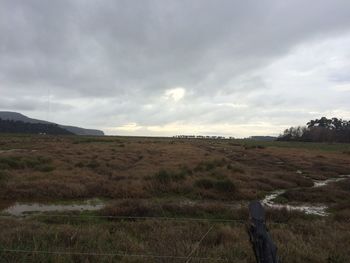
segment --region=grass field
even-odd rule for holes
[[[187,256],[192,255],[189,262],[254,262],[253,252],[250,247],[244,224],[247,218],[246,206],[250,200],[260,199],[278,188],[288,190],[279,198],[282,203],[296,203],[323,204],[328,206],[329,216],[323,217],[282,210],[268,210],[269,227],[283,262],[322,262],[343,263],[350,261],[350,179],[313,189],[313,180],[322,180],[350,174],[350,144],[263,142],[244,140],[214,140],[158,138],[49,136],[0,135],[0,208],[4,209],[18,202],[67,204],[97,198],[107,204],[104,208],[94,211],[54,211],[17,218],[2,212],[0,219],[0,262],[187,262]],[[58,255],[52,252],[66,252]]]

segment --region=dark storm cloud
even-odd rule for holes
[[[1,94],[0,107],[5,109],[35,111],[39,115],[38,102],[27,100],[28,96],[44,101],[48,90],[60,109],[71,113],[69,123],[80,122],[79,115],[85,113],[95,117],[94,123],[100,127],[111,127],[133,122],[143,125],[164,125],[175,121],[192,122],[199,121],[208,125],[225,122],[248,122],[263,117],[268,120],[275,118],[276,109],[296,104],[283,87],[280,92],[272,87],[261,71],[270,64],[289,53],[294,47],[316,40],[330,39],[348,34],[350,26],[350,2],[346,0],[280,1],[265,0],[231,1],[188,0],[82,1],[1,0],[0,5],[0,90]],[[186,94],[178,103],[164,98],[165,91],[182,86]],[[348,75],[341,73],[327,78],[346,79]],[[287,113],[280,111],[280,116],[290,117]],[[305,112],[305,119],[310,116]]]

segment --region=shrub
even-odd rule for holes
[[[116,202],[115,202],[108,205],[99,212],[101,214],[107,216],[154,216],[158,214],[160,214],[160,207],[158,206],[153,205],[143,200],[126,200],[120,203]]]
[[[329,255],[327,259],[327,263],[346,263],[347,261],[347,260],[346,256],[340,255],[341,254],[336,254],[333,252],[332,251],[330,255]]]
[[[165,184],[170,182],[171,178],[170,172],[169,174],[166,170],[160,170],[159,172],[155,174],[154,179],[159,182]]]
[[[181,170],[178,172],[169,172],[163,169],[154,175],[154,179],[160,183],[165,184],[167,184],[171,182],[172,181],[177,181],[184,180],[187,174],[186,170]]]
[[[81,161],[77,163],[76,162],[75,167],[82,168],[84,167],[84,163]]]
[[[341,189],[345,191],[350,192],[350,179],[346,179],[348,180],[345,180],[340,183],[338,183],[338,185],[340,188]]]
[[[0,160],[0,169],[23,169],[27,168],[36,170],[40,171],[43,170],[47,170],[48,165],[53,161],[49,158],[41,156],[27,157],[12,156],[10,157],[1,157]],[[55,167],[50,166],[52,171]]]
[[[231,170],[233,172],[240,173],[244,174],[242,173],[245,173],[245,171],[243,167],[237,164],[228,164],[227,167],[227,169]]]
[[[101,165],[95,160],[91,160],[87,165],[87,167],[92,168],[90,169],[95,169],[99,167]]]
[[[232,181],[228,179],[223,179],[225,180],[220,180],[215,182],[214,187],[217,191],[224,192],[231,192],[231,193],[236,191],[236,187]]]
[[[221,167],[225,165],[226,164],[226,160],[224,159],[214,159],[216,160],[206,161],[201,162],[196,166],[195,171],[210,171],[216,168],[217,167]]]
[[[8,177],[5,171],[1,170],[0,171],[0,186],[3,185],[8,178]]]
[[[208,162],[204,164],[206,172],[207,171],[209,171],[215,168],[216,167],[216,163],[214,162]]]
[[[183,165],[182,167],[181,165],[180,171],[177,173],[180,174],[184,177],[190,175],[194,174],[193,173],[193,172],[190,168],[185,165]]]
[[[42,164],[44,165],[40,165],[36,167],[37,172],[38,171],[45,172],[50,172],[54,170],[56,168],[50,164]]]
[[[19,157],[0,157],[0,169],[20,169],[22,165]]]
[[[236,187],[231,180],[227,179],[215,180],[217,181],[207,178],[203,178],[198,180],[197,180],[194,185],[197,187],[204,189],[213,189],[220,192],[231,193],[236,191]]]
[[[265,149],[266,147],[262,145],[252,145],[244,144],[243,148],[247,150],[252,149]]]
[[[194,185],[197,187],[205,189],[210,189],[214,188],[214,186],[215,182],[212,180],[208,178],[202,178],[204,179],[200,179],[194,182],[196,183]]]

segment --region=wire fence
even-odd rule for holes
[[[0,247],[0,256],[4,256],[6,254],[25,254],[32,255],[39,254],[48,255],[67,256],[98,257],[143,258],[163,260],[177,260],[182,262],[189,263],[192,261],[221,262],[228,262],[228,258],[216,257],[207,257],[195,256],[195,255],[204,239],[207,237],[214,227],[215,223],[229,223],[246,224],[248,220],[238,219],[206,218],[175,217],[159,216],[129,216],[107,215],[68,214],[50,214],[40,213],[38,214],[29,214],[15,217],[12,215],[0,215],[0,218],[17,218],[22,219],[39,217],[56,218],[66,218],[89,219],[104,219],[127,220],[149,220],[168,221],[191,222],[206,222],[211,224],[210,228],[207,230],[195,244],[188,255],[161,255],[145,253],[144,254],[130,253],[118,251],[116,252],[88,252],[64,250],[58,251],[21,249],[17,249],[2,247]],[[288,224],[285,222],[273,222],[271,221],[267,224]]]
[[[37,214],[29,214],[15,217],[12,215],[0,215],[0,218],[14,218],[23,219],[39,217],[54,218],[65,218],[69,219],[73,218],[82,219],[104,219],[127,220],[149,220],[166,221],[189,222],[202,222],[209,223],[211,226],[201,237],[195,244],[188,255],[161,255],[144,253],[143,254],[120,252],[91,252],[71,251],[67,250],[59,251],[39,250],[4,248],[0,248],[0,253],[13,254],[29,254],[27,255],[41,254],[63,256],[80,256],[85,257],[89,256],[96,257],[117,257],[148,258],[168,260],[166,259],[178,260],[182,262],[189,263],[193,260],[199,262],[203,261],[210,262],[228,262],[228,258],[216,257],[207,257],[195,256],[195,255],[204,239],[205,239],[214,228],[215,224],[220,223],[246,224],[248,220],[238,219],[206,218],[175,217],[159,216],[122,216],[102,215],[70,214],[50,214],[41,213]],[[279,221],[277,224],[281,224]]]
[[[47,213],[24,214],[17,216],[6,214],[0,214],[0,218],[23,219],[42,217],[47,218],[62,218],[73,219],[73,218],[82,220],[89,219],[100,219],[129,220],[135,221],[136,220],[148,220],[167,221],[190,222],[206,222],[211,224],[210,228],[202,235],[200,239],[196,242],[188,255],[161,255],[145,253],[144,254],[130,253],[120,251],[114,252],[88,252],[64,250],[60,251],[55,251],[32,249],[19,249],[0,247],[0,255],[11,254],[24,254],[33,255],[37,254],[62,256],[103,257],[121,257],[157,259],[170,260],[178,260],[182,262],[189,263],[193,260],[196,261],[219,262],[228,262],[228,258],[216,257],[205,257],[195,256],[201,244],[209,234],[213,230],[215,223],[247,224],[247,219],[206,218],[194,217],[180,217],[176,216],[170,217],[166,216],[164,211],[163,216],[134,216],[112,215],[76,214],[68,214],[61,213],[57,214]],[[289,222],[274,221],[270,221],[266,223],[269,224],[285,225]]]
[[[98,215],[87,215],[65,214],[30,214],[26,215],[19,216],[7,215],[0,215],[0,218],[19,218],[42,217],[64,218],[95,219],[105,219],[128,220],[147,220],[170,221],[184,221],[201,222],[234,223],[239,223],[243,224],[246,223],[246,220],[240,219],[231,219],[209,218],[198,218],[182,217],[150,216],[120,216]]]
[[[0,252],[5,253],[10,253],[33,254],[40,254],[53,255],[64,256],[62,255],[71,256],[83,256],[106,257],[137,257],[142,258],[165,259],[186,260],[186,262],[190,262],[190,260],[209,261],[213,262],[214,261],[227,262],[227,259],[223,258],[205,257],[192,257],[192,253],[187,256],[165,255],[145,254],[130,254],[121,252],[111,253],[84,252],[62,251],[57,251],[35,250],[11,249],[5,248],[1,248]]]
[[[81,256],[85,257],[89,256],[98,257],[122,257],[144,258],[161,259],[168,260],[166,259],[178,260],[182,262],[190,263],[191,261],[224,262],[228,262],[227,258],[213,257],[206,257],[194,256],[198,250],[202,242],[214,228],[215,223],[237,223],[242,224],[247,221],[240,219],[201,218],[176,217],[158,216],[116,216],[100,215],[54,214],[48,214],[43,213],[39,214],[31,214],[13,217],[13,215],[0,215],[0,218],[16,218],[20,219],[40,217],[57,218],[99,219],[100,218],[105,219],[128,220],[148,220],[190,222],[204,222],[212,224],[210,227],[195,244],[188,255],[161,255],[144,253],[143,254],[120,252],[87,252],[63,250],[61,251],[37,250],[26,249],[0,248],[0,253],[13,254],[26,254],[30,255],[39,254],[63,256]]]
[[[212,225],[208,230],[202,237],[195,246],[192,250],[187,257],[186,263],[189,263],[190,262],[192,258],[190,257],[193,255],[200,245],[200,244],[213,228],[214,226]]]
[[[142,254],[119,252],[106,253],[104,252],[85,252],[64,250],[62,251],[36,250],[24,249],[2,248],[0,246],[0,253],[13,254],[29,254],[27,255],[39,254],[63,256],[78,256],[109,257],[124,257],[143,258],[162,259],[166,260],[168,259],[177,260],[188,263],[192,260],[212,262],[228,262],[228,259],[216,257],[206,257],[194,256],[203,240],[207,237],[214,227],[212,224],[210,227],[193,247],[188,255],[165,255],[147,254],[149,253]],[[38,214],[31,214],[18,216],[14,217],[13,215],[0,215],[0,218],[17,218],[21,219],[26,218],[40,217],[57,218],[67,218],[90,219],[105,219],[128,220],[147,220],[168,221],[191,222],[204,222],[213,224],[218,223],[237,223],[241,224],[245,223],[245,220],[237,219],[204,218],[173,217],[161,216],[117,216],[99,215],[55,214],[49,214],[42,213]]]

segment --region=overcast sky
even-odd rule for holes
[[[305,124],[308,120],[323,116],[350,119],[350,0],[344,0],[214,0],[98,0],[59,0],[55,1],[35,0],[0,0],[0,110],[17,111],[29,116],[59,123],[102,129],[108,134],[133,135],[164,135],[187,134],[220,135],[241,137],[253,135],[276,135],[291,125]]]

